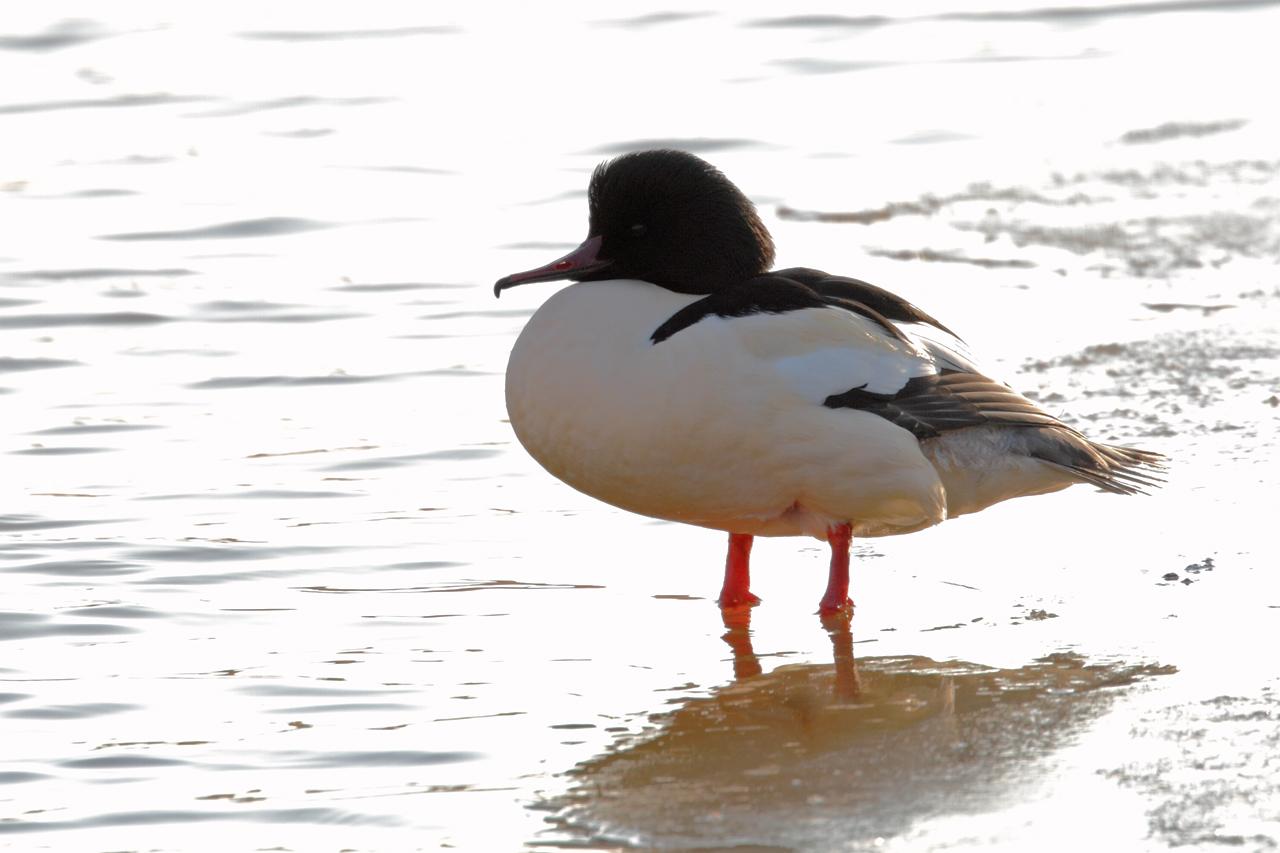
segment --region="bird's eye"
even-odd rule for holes
[[[635,238],[642,237],[647,233],[647,226],[640,223],[631,225],[628,231],[630,236]]]

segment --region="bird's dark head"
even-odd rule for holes
[[[539,281],[562,279],[585,281],[626,278],[644,280],[683,293],[711,293],[768,271],[775,255],[772,240],[750,200],[717,169],[691,153],[673,150],[655,150],[626,154],[601,164],[594,172],[588,189],[589,231],[587,240],[571,253],[546,266],[505,277],[495,284],[495,295],[508,287]]]

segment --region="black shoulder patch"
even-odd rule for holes
[[[789,268],[770,273],[804,283],[822,296],[844,299],[862,304],[890,321],[922,323],[931,325],[959,339],[953,332],[930,315],[890,291],[851,277],[834,276],[813,268]]]
[[[878,312],[862,303],[840,295],[820,293],[803,281],[776,273],[772,273],[749,279],[731,287],[719,290],[681,309],[661,324],[651,335],[651,342],[657,344],[709,316],[738,317],[762,313],[778,314],[810,308],[837,308],[861,315],[877,323],[890,335],[901,340],[907,340],[904,334]]]
[[[746,316],[759,313],[782,313],[814,307],[824,307],[825,303],[817,293],[796,281],[771,275],[765,275],[753,278],[731,287],[717,291],[685,307],[666,320],[650,337],[653,344],[659,343],[709,316],[730,317]]]
[[[1056,427],[1075,433],[1063,423],[1045,413],[1028,400],[1004,385],[978,374],[959,372],[942,373],[912,378],[894,394],[873,393],[860,386],[827,398],[823,404],[829,408],[855,408],[878,415],[911,432],[919,439],[934,438],[946,431],[987,424],[1011,426]]]

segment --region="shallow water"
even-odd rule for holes
[[[1088,7],[916,4],[699,7],[695,12],[597,6],[261,11],[138,4],[107,17],[96,5],[60,1],[6,10],[0,53],[0,401],[5,444],[0,450],[0,845],[13,849],[341,849],[631,847],[778,849],[1145,849],[1280,846],[1280,671],[1268,651],[1280,614],[1273,512],[1280,420],[1279,119],[1262,83],[1275,77],[1280,4],[1178,2]],[[850,273],[898,291],[962,333],[991,370],[1099,440],[1133,443],[1171,456],[1170,484],[1151,498],[1116,498],[1080,489],[997,507],[911,536],[857,543],[852,628],[811,615],[824,580],[825,548],[809,540],[759,541],[754,575],[764,605],[723,622],[716,606],[723,536],[625,515],[568,490],[526,458],[503,419],[502,374],[513,337],[555,284],[490,295],[497,276],[551,259],[583,237],[585,179],[603,156],[652,144],[678,144],[711,158],[756,199],[780,247],[778,262]]]

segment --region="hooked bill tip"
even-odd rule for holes
[[[509,287],[518,283],[515,275],[509,275],[497,280],[494,285],[493,290],[495,298],[500,298],[501,292]]]

